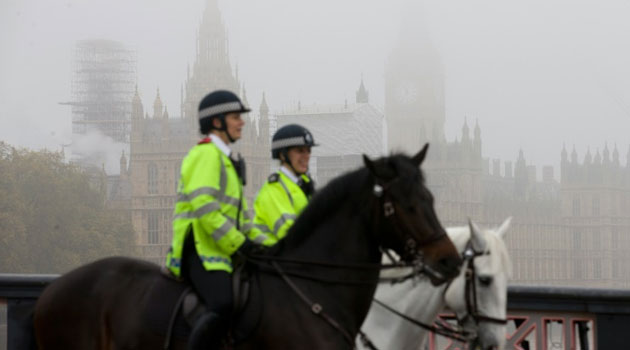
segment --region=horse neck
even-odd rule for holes
[[[427,325],[431,325],[445,305],[444,294],[444,287],[435,287],[427,280],[418,281],[409,281],[391,286],[387,285],[380,286],[377,291],[375,298],[380,300],[399,311]],[[378,316],[383,319],[387,319],[392,328],[387,337],[389,344],[384,348],[393,349],[417,349],[419,344],[423,344],[429,332],[425,329],[415,325],[381,308],[374,307],[381,316]]]
[[[298,267],[301,273],[320,278],[324,280],[310,283],[308,296],[329,306],[328,312],[352,334],[358,330],[369,310],[376,287],[379,273],[379,269],[358,269],[349,265],[364,264],[378,264],[382,261],[377,238],[377,228],[372,223],[374,216],[365,211],[373,209],[376,202],[365,183],[364,185],[351,184],[349,189],[338,188],[347,192],[347,196],[337,196],[336,200],[331,200],[321,213],[308,212],[309,208],[300,216],[287,236],[280,244],[278,255],[285,258],[307,261]],[[339,264],[339,267],[331,268],[307,264],[311,262]],[[328,197],[320,197],[318,205]],[[343,308],[332,305],[343,305]],[[307,280],[299,283],[309,283]]]
[[[357,182],[348,185],[352,188],[339,188],[346,194],[336,195],[331,199],[325,198],[316,198],[320,203],[311,203],[298,219],[285,239],[281,241],[280,256],[302,259],[310,259],[323,262],[342,263],[379,263],[381,258],[376,238],[377,230],[373,222],[373,218],[367,210],[371,210],[377,201],[368,190],[367,177],[356,171]],[[317,208],[309,208],[312,204]],[[340,187],[337,183],[332,186]]]

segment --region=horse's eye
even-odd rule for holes
[[[491,276],[479,276],[478,279],[480,283],[484,286],[488,286],[492,283],[493,279],[493,277]]]

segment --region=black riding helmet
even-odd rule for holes
[[[291,124],[284,126],[277,130],[272,139],[272,159],[281,159],[280,155],[283,154],[285,160],[295,173],[297,174],[297,172],[289,160],[288,153],[289,149],[293,147],[306,146],[310,147],[317,146],[311,133],[303,126],[295,124]]]
[[[238,96],[230,91],[222,90],[217,90],[210,93],[203,98],[199,104],[198,113],[200,129],[201,134],[207,135],[214,128],[212,120],[215,118],[219,118],[221,127],[217,130],[225,131],[230,141],[235,142],[228,132],[225,117],[227,113],[246,113],[251,110],[243,104]]]
[[[280,154],[287,151],[290,147],[305,146],[313,147],[318,145],[314,141],[312,134],[303,126],[296,124],[291,124],[284,126],[277,130],[272,139],[272,159],[280,159]],[[286,153],[284,158],[287,158]]]

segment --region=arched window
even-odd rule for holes
[[[159,242],[159,218],[158,213],[153,212],[149,212],[148,215],[148,243],[151,244],[158,244]]]
[[[157,194],[158,184],[158,171],[157,167],[155,163],[150,163],[148,166],[148,194]]]
[[[592,199],[592,215],[595,216],[599,216],[600,214],[600,199],[598,195],[594,195]]]
[[[573,199],[572,208],[572,212],[573,216],[580,216],[580,211],[581,213],[580,206],[580,200],[578,197],[574,197]]]

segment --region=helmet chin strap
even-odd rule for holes
[[[227,129],[223,130],[225,131],[227,137],[230,142],[230,143],[234,143],[235,141],[228,131]]]
[[[288,155],[288,149],[284,149],[281,154],[284,156],[284,163],[288,165],[295,175],[299,177],[304,174],[297,171],[293,165]]]
[[[223,115],[219,117],[220,125],[222,126],[217,130],[225,132],[226,135],[230,143],[234,143],[236,141],[231,135],[228,130],[226,121],[225,120],[225,115]]]

